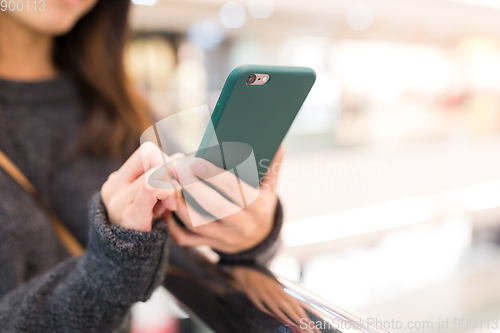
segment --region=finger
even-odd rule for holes
[[[127,207],[128,213],[126,216],[127,218],[125,222],[130,227],[128,228],[143,231],[147,231],[151,230],[151,223],[153,215],[153,210],[158,201],[162,201],[171,196],[175,196],[175,189],[159,189],[151,187],[144,179],[142,179],[142,185],[132,203]],[[147,178],[154,169],[140,177],[140,178]]]
[[[138,178],[130,184],[122,184],[123,186],[116,188],[112,189],[113,193],[119,193],[113,196],[109,203],[109,207],[114,207],[113,211],[119,211],[121,212],[125,210],[128,205],[132,204],[139,191],[143,185],[145,181],[145,174]]]
[[[273,296],[277,303],[279,307],[283,310],[285,314],[293,320],[295,324],[300,325],[305,319],[308,324],[311,320],[301,306],[297,299],[291,296],[283,290],[281,285],[276,284],[275,289],[274,286],[268,290],[268,294]],[[311,329],[309,326],[305,329],[309,332],[317,333],[318,332],[316,328]]]
[[[167,224],[169,228],[169,232],[171,237],[178,245],[183,246],[195,246],[206,245],[210,246],[214,245],[214,241],[209,238],[202,236],[196,234],[184,228],[177,224],[172,215],[173,214],[168,214],[165,218]]]
[[[170,160],[172,161],[183,157],[186,155],[182,153],[177,152],[179,153],[174,153],[174,154],[170,156]]]
[[[291,300],[286,297],[287,296],[283,297],[278,296],[277,301],[279,306],[289,318],[291,318],[295,324],[300,325],[301,321],[301,319],[303,323],[303,320],[310,321],[308,317],[302,309],[302,315],[300,310],[300,305],[294,304],[296,303],[289,301]]]
[[[262,295],[263,297],[263,301],[266,307],[270,309],[270,310],[274,315],[275,316],[284,323],[288,324],[295,325],[281,310],[276,304],[274,299],[272,299],[267,295]]]
[[[218,192],[201,181],[192,173],[184,163],[181,162],[176,164],[176,168],[178,180],[181,185],[204,210],[222,222],[227,222],[226,217],[240,211],[242,207],[237,205],[225,198]]]
[[[299,318],[299,323],[301,323],[300,319],[301,320],[305,319],[308,325],[308,328],[310,328],[309,326],[309,322],[313,322],[312,321],[307,314],[300,304],[297,304],[291,303],[292,306],[294,306],[294,311],[295,309],[296,314]],[[317,333],[322,333],[316,328],[315,324],[313,329],[312,327],[312,332]]]
[[[161,203],[163,202],[158,201],[154,207],[153,210],[153,216],[156,217],[160,216],[168,209]]]
[[[258,195],[260,191],[237,177],[231,172],[218,167],[205,159],[192,157],[187,163],[188,166],[196,176],[210,183],[231,200],[242,207],[246,206],[243,200],[244,196],[254,197]]]
[[[182,199],[178,200],[176,214],[191,232],[211,239],[216,242],[218,245],[217,249],[224,250],[224,246],[234,246],[235,236],[229,232],[228,228],[235,228],[235,226],[223,223],[217,220],[214,222],[212,217],[204,216],[199,213],[188,203]]]
[[[134,182],[146,171],[162,163],[162,155],[165,159],[169,158],[156,146],[150,142],[146,142],[132,154],[120,168],[120,169],[110,174],[107,180],[103,185],[101,193],[103,195],[103,199],[106,203],[108,197],[116,197],[115,194],[123,191],[127,191],[128,185]],[[129,195],[126,200],[127,202],[131,202],[136,193],[134,190],[132,198]],[[145,157],[142,156],[143,153]]]
[[[130,184],[120,191],[119,195],[117,196],[117,200],[119,200],[123,205],[127,205],[132,203],[146,180],[145,175],[143,175],[135,180]]]
[[[178,197],[177,204],[177,209],[176,214],[183,222],[188,228],[197,233],[201,230],[210,229],[220,230],[224,227],[235,227],[228,225],[224,224],[218,220],[213,220],[213,217],[201,214],[198,210],[193,207],[190,202],[186,201],[182,195]]]
[[[186,162],[187,161],[189,157],[186,157],[184,154],[180,153],[176,153],[172,155],[171,155],[169,160],[167,164],[166,163],[166,168],[171,178],[176,179],[175,170],[175,166],[178,162],[182,161]]]
[[[245,290],[246,293],[251,302],[260,310],[270,316],[273,317],[273,315],[264,305],[256,293],[250,290]]]
[[[167,178],[162,180],[162,177],[166,175],[165,168],[160,166],[150,170],[147,174],[144,174],[139,177],[123,190],[121,192],[118,200],[122,203],[122,206],[130,204],[133,202],[139,191],[144,185],[147,179],[149,185],[154,188],[159,189],[173,189],[177,187],[174,183],[178,182]],[[177,202],[175,196],[168,196],[167,199],[161,201],[162,205],[166,208],[173,211],[177,210]]]
[[[161,202],[165,208],[174,211],[177,209],[177,198],[180,194],[180,192],[176,190],[180,189],[180,185],[178,183],[176,179],[171,179],[168,173],[167,168],[162,165],[152,169],[148,173],[148,184],[152,187],[158,189],[175,189],[175,195],[171,196],[164,200],[161,200]]]
[[[187,202],[181,194],[177,196],[177,207],[176,214],[187,227],[191,229],[198,228],[209,223],[212,225],[214,224],[221,225],[223,224],[219,221],[215,220],[210,216],[202,215],[198,210],[194,208]]]
[[[273,301],[273,305],[279,309],[288,319],[290,321],[298,326],[301,319],[299,314],[295,311],[294,306],[298,306],[293,298],[285,292],[283,290],[281,285],[274,280],[263,285],[264,289],[264,294],[271,298]]]
[[[278,181],[279,173],[284,157],[285,152],[284,151],[283,145],[281,145],[275,155],[269,167],[268,171],[265,176],[262,180],[261,186],[261,190],[265,189],[268,190],[275,191],[277,182]]]
[[[142,144],[127,160],[117,172],[117,178],[122,181],[132,182],[133,181],[152,168],[164,164],[169,161],[169,157],[156,145],[149,141]]]
[[[139,147],[127,160],[120,168],[116,173],[116,178],[123,182],[125,181],[129,182],[133,181],[139,177],[153,166],[159,165],[163,163],[163,154],[158,146],[151,142],[146,142]]]

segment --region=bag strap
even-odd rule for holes
[[[73,256],[80,256],[85,250],[84,248],[76,238],[59,219],[51,208],[38,192],[35,188],[18,167],[0,150],[0,168],[2,169],[26,191],[41,207],[49,220],[51,226],[56,235],[69,254]]]

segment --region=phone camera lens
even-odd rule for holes
[[[249,76],[246,81],[248,85],[249,84],[253,84],[256,80],[256,76],[257,75],[253,74]]]

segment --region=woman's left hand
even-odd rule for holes
[[[199,158],[191,158],[188,163],[178,162],[174,171],[179,182],[202,208],[218,219],[206,224],[195,226],[189,221],[203,221],[204,217],[194,209],[179,194],[176,213],[179,218],[186,224],[187,228],[180,227],[171,215],[164,216],[172,237],[176,243],[182,246],[192,246],[207,245],[216,250],[229,254],[238,253],[252,248],[261,243],[270,233],[273,227],[277,201],[276,186],[280,166],[284,156],[284,149],[280,147],[269,167],[266,175],[261,182],[260,189],[255,188],[236,178],[233,173],[221,169],[206,160]],[[242,192],[247,198],[256,199],[248,205],[242,199]],[[211,187],[204,183],[209,182]]]

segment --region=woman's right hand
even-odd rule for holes
[[[151,231],[153,218],[169,211],[177,210],[176,190],[178,186],[177,182],[169,177],[168,173],[164,166],[164,162],[171,159],[161,151],[159,147],[150,142],[146,142],[138,148],[120,168],[111,174],[101,188],[101,195],[107,211],[109,221],[124,228],[142,231]]]

